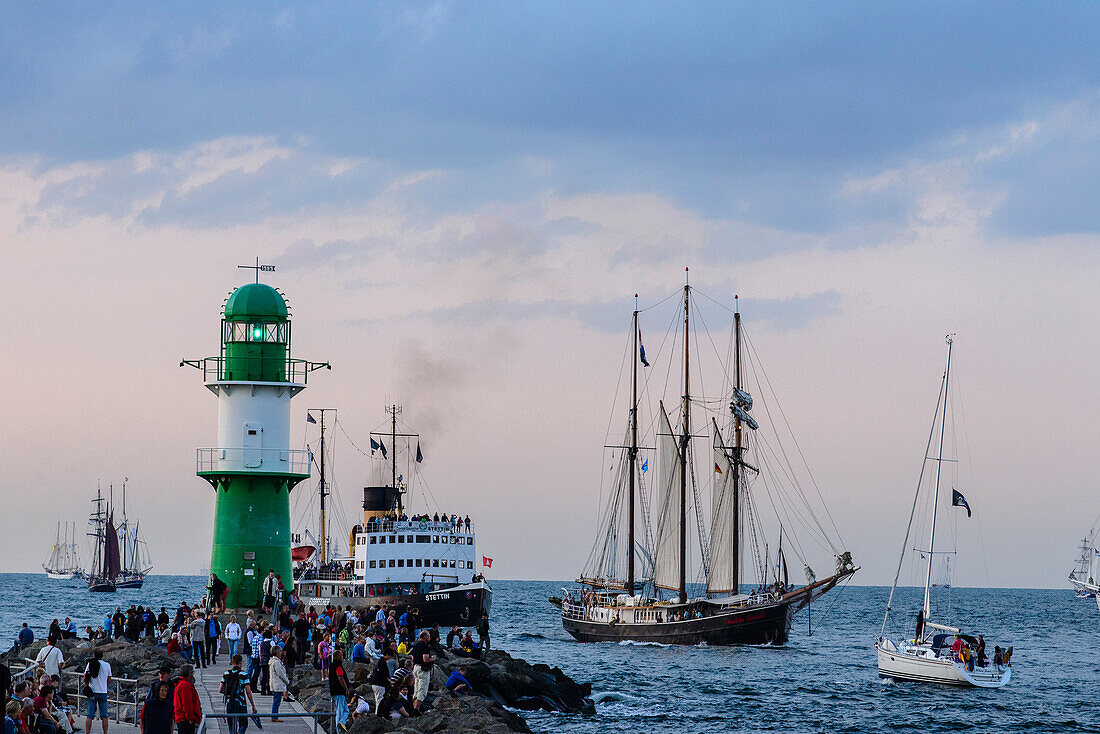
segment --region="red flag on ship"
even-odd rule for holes
[[[714,471],[717,473],[722,474],[723,472],[719,464],[715,463],[714,467]]]
[[[487,568],[491,568],[493,559],[485,556],[483,556],[483,566]]]

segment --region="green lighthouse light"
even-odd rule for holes
[[[258,325],[253,328],[253,336],[254,340],[258,341],[262,341],[264,336],[264,328]]]

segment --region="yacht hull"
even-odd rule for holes
[[[887,642],[876,644],[879,677],[900,681],[921,682],[964,687],[998,688],[1007,684],[1011,677],[1011,667],[1000,668],[995,666],[968,671],[966,667],[947,658],[933,657],[910,654],[905,650]]]
[[[627,641],[676,645],[781,645],[787,641],[794,611],[794,603],[783,601],[736,611],[724,611],[707,617],[670,622],[634,623],[627,624],[578,619],[563,615],[563,628],[579,642],[616,642]]]

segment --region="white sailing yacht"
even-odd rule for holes
[[[991,661],[985,658],[983,636],[963,633],[962,628],[948,625],[941,619],[933,621],[930,591],[932,584],[933,563],[938,553],[935,549],[937,512],[940,501],[941,480],[944,462],[958,463],[951,459],[944,459],[945,424],[949,418],[948,406],[952,345],[952,337],[947,336],[948,355],[935,416],[931,427],[901,555],[879,637],[876,642],[879,676],[900,681],[918,681],[960,686],[998,688],[1007,684],[1011,677],[1011,648],[1002,653],[999,648]],[[923,604],[916,617],[915,636],[911,639],[894,640],[886,637],[886,629],[895,593],[908,548],[910,536],[929,461],[935,461],[934,492],[931,505],[932,513],[928,548],[915,550],[927,561],[924,581]],[[970,508],[962,494],[952,489],[951,505],[965,507],[969,517]],[[938,424],[939,436],[937,457],[929,454]]]

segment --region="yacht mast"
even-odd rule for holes
[[[631,442],[629,453],[628,525],[627,556],[627,572],[626,593],[632,597],[635,592],[635,494],[637,446],[637,370],[639,358],[637,293],[636,296],[635,309],[633,313],[633,347],[632,370],[632,401],[630,414]]]
[[[944,379],[944,391],[941,421],[941,429],[937,461],[935,488],[929,546],[929,554],[926,575],[926,582],[924,592],[924,619],[928,621],[930,612],[930,590],[932,570],[934,555],[934,541],[940,483],[943,460],[943,448],[948,398],[949,379],[952,347],[953,342],[950,335],[945,338],[949,349]]]
[[[684,373],[683,422],[680,444],[680,474],[679,573],[679,600],[682,604],[687,602],[686,585],[687,566],[686,562],[687,550],[686,510],[687,498],[687,457],[690,434],[689,413],[690,397],[689,368],[689,302],[690,286],[685,283],[684,292]]]

